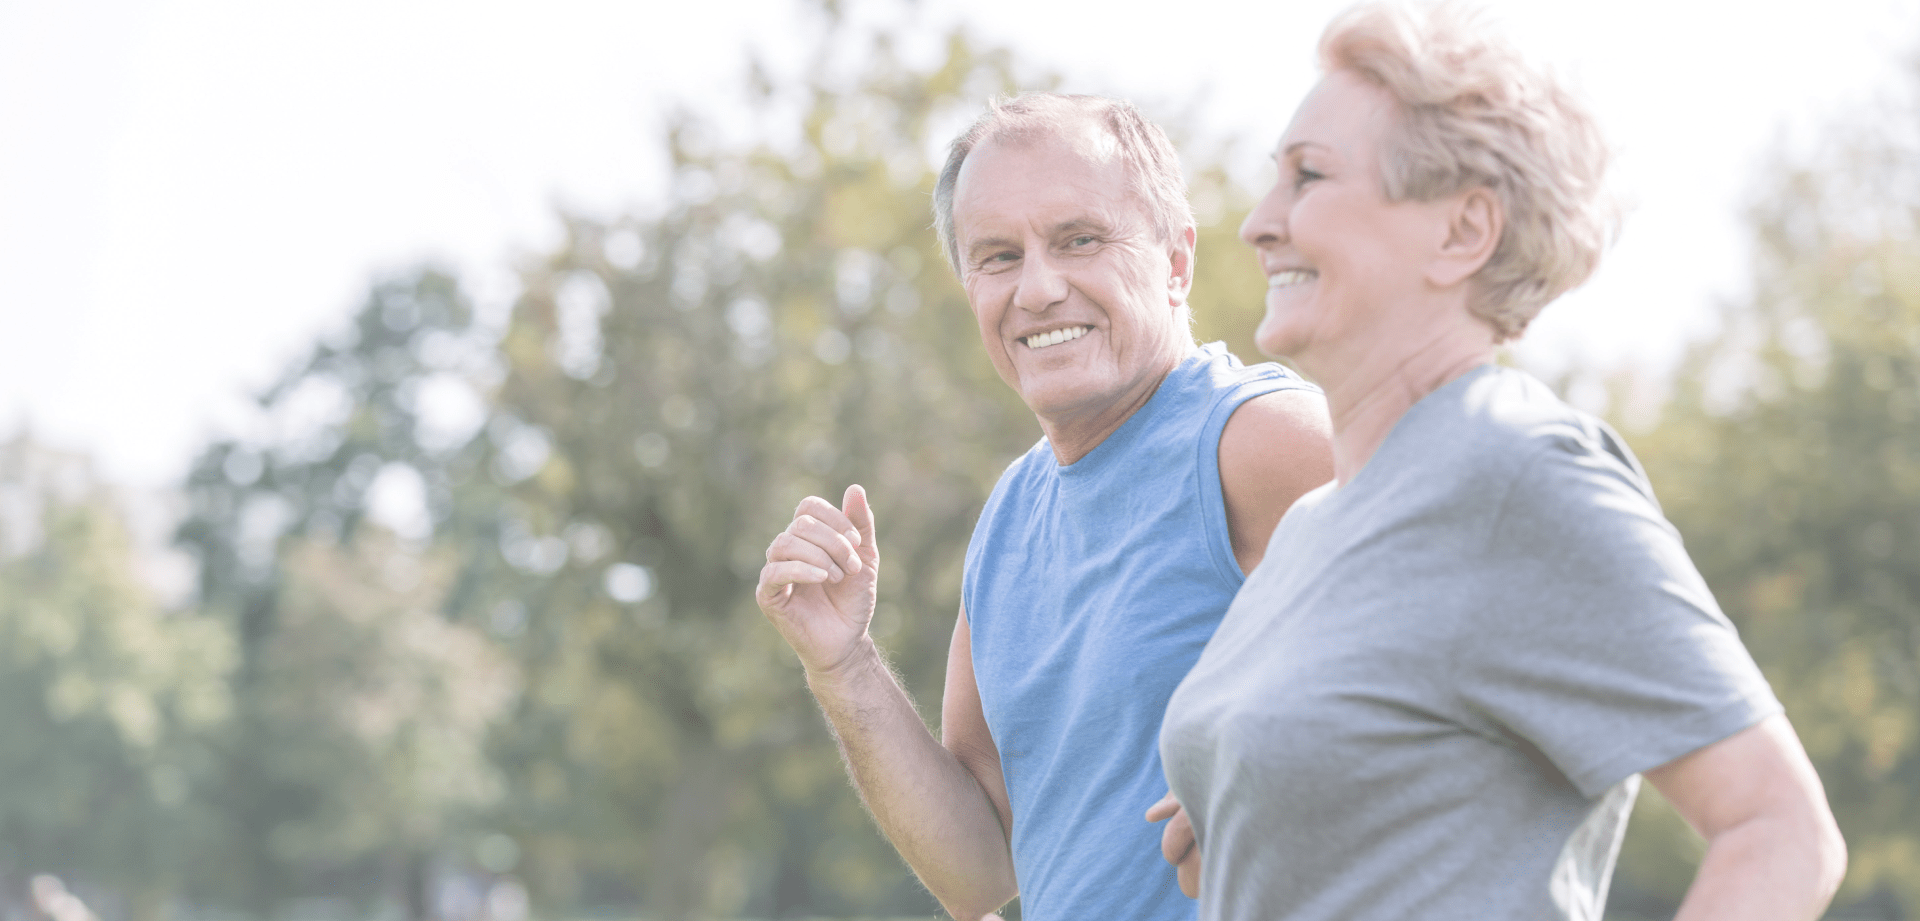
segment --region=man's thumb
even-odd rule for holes
[[[869,548],[874,548],[875,526],[872,511],[863,487],[858,484],[853,484],[848,487],[844,495],[842,511],[858,530],[861,544]]]

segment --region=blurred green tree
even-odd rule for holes
[[[367,528],[346,545],[296,538],[282,550],[283,584],[276,630],[260,649],[261,667],[275,676],[247,706],[281,730],[275,755],[276,779],[314,792],[314,808],[274,829],[273,843],[286,860],[323,864],[368,855],[383,855],[404,882],[408,899],[425,899],[424,868],[409,861],[438,855],[472,807],[497,802],[501,784],[483,749],[490,730],[516,692],[514,665],[481,631],[443,616],[443,602],[455,568],[445,554],[411,551],[383,529]],[[410,913],[415,917],[433,916],[432,908],[421,904]]]
[[[30,875],[51,872],[95,890],[118,893],[117,913],[142,921],[158,917],[183,882],[187,856],[214,831],[192,795],[209,782],[214,734],[229,714],[226,674],[233,660],[231,636],[222,623],[189,610],[165,611],[141,573],[118,499],[95,480],[84,459],[39,447],[23,435],[0,445],[0,671],[0,893],[0,906],[22,907]]]
[[[1785,704],[1821,775],[1849,845],[1852,863],[1840,902],[1869,896],[1909,913],[1920,906],[1920,185],[1920,108],[1909,107],[1831,126],[1817,151],[1778,154],[1750,212],[1755,244],[1754,296],[1723,312],[1723,332],[1693,349],[1678,369],[1673,395],[1656,427],[1634,439],[1672,520],[1689,539],[1689,550]],[[1639,814],[1621,868],[1628,885],[1677,899],[1699,847],[1678,820],[1653,803]]]
[[[266,918],[290,896],[350,894],[364,911],[382,898],[414,919],[429,916],[428,879],[433,862],[458,844],[459,823],[494,805],[501,787],[484,749],[490,730],[511,704],[517,681],[510,660],[476,624],[448,616],[485,576],[495,556],[467,551],[461,541],[481,539],[494,519],[488,494],[457,490],[481,460],[473,435],[486,416],[485,395],[498,376],[494,331],[476,322],[471,306],[447,275],[427,269],[377,286],[350,326],[262,395],[258,430],[211,445],[196,462],[187,485],[189,512],[178,538],[198,558],[201,604],[233,626],[239,657],[232,681],[235,713],[221,740],[220,782],[209,801],[225,825],[200,863],[202,895]]]

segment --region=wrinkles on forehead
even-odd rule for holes
[[[1090,161],[1078,148],[1064,145],[998,145],[980,150],[980,159],[964,168],[955,203],[956,243],[963,266],[977,264],[984,255],[999,249],[1021,250],[1035,238],[1057,241],[1082,233],[1092,233],[1118,245],[1148,234],[1152,222],[1137,191],[1119,175],[1119,163]],[[1078,167],[1041,178],[1051,168],[1041,165],[1049,153],[1067,153]],[[1034,153],[1032,161],[1021,155]]]
[[[1069,183],[1075,193],[1075,213],[1052,229],[1064,232],[1071,224],[1088,223],[1110,233],[1152,223],[1150,209],[1115,138],[1096,119],[1084,118],[1067,125],[1050,124],[1030,126],[1031,130],[1004,130],[978,144],[962,166],[956,184],[954,219],[958,247],[969,251],[988,242],[1003,243],[1010,241],[972,237],[965,226],[973,223],[970,205],[996,191],[980,184],[995,181],[984,177],[978,165],[1005,155],[1036,154],[1051,150],[1067,152],[1086,163],[1086,170]],[[1116,166],[1122,175],[1117,186],[1105,186],[1094,177]]]

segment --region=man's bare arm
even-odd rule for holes
[[[1219,446],[1219,470],[1233,549],[1243,572],[1250,572],[1263,556],[1270,536],[1283,515],[1301,495],[1333,479],[1331,425],[1324,398],[1312,390],[1282,390],[1247,400],[1234,412],[1223,429]]]
[[[951,749],[934,739],[868,634],[880,564],[871,512],[859,487],[849,488],[842,509],[812,496],[801,504],[792,523],[770,546],[755,597],[766,615],[801,658],[809,686],[831,724],[854,782],[876,823],[943,906],[959,920],[975,921],[1016,895],[1006,825],[1008,812],[996,752],[983,720],[974,684],[963,612],[950,653],[947,700],[943,706]]]

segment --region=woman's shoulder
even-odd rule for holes
[[[1460,423],[1474,441],[1486,469],[1495,470],[1508,487],[1507,493],[1554,515],[1625,500],[1658,517],[1660,508],[1644,469],[1623,438],[1603,420],[1560,399],[1550,388],[1524,371],[1498,367],[1471,384],[1459,401]]]
[[[1455,422],[1472,440],[1518,459],[1550,464],[1584,458],[1609,458],[1637,478],[1644,479],[1644,472],[1624,440],[1607,422],[1560,399],[1548,386],[1522,370],[1492,365],[1469,380],[1454,402]]]
[[[1445,506],[1469,505],[1491,510],[1517,491],[1567,494],[1581,483],[1611,482],[1610,490],[1624,486],[1652,500],[1644,472],[1624,441],[1605,422],[1560,400],[1545,384],[1517,369],[1488,365],[1455,380],[1423,400],[1396,431],[1393,458],[1381,466],[1399,470],[1399,476],[1389,476],[1399,493],[1423,493]]]

